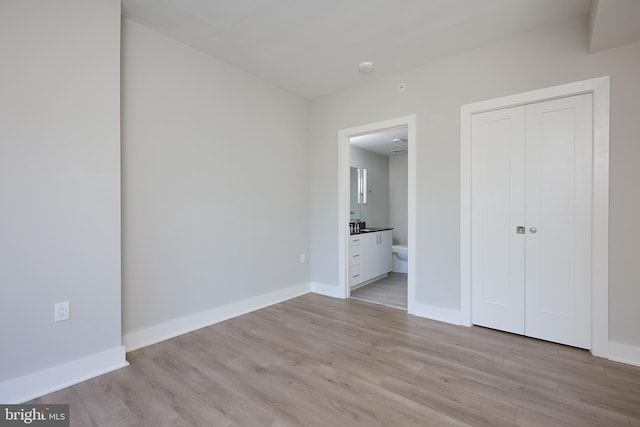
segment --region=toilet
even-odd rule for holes
[[[392,271],[400,273],[407,273],[408,246],[403,245],[392,245]]]

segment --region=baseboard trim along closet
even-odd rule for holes
[[[233,303],[200,312],[127,333],[123,337],[123,342],[127,352],[141,348],[211,325],[290,299],[309,293],[310,289],[309,283],[304,283],[253,297]]]
[[[619,343],[609,341],[609,360],[617,362],[623,363],[640,367],[640,346]]]
[[[19,404],[67,387],[129,365],[125,358],[125,349],[122,345],[115,348],[53,367],[21,377],[0,383],[0,402],[6,404]]]
[[[433,306],[416,302],[416,303],[409,305],[408,313],[416,316],[447,323],[455,325],[461,325],[461,312],[457,310]]]

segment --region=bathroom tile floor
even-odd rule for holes
[[[359,288],[351,292],[351,298],[368,302],[380,304],[387,306],[407,310],[407,273],[402,273],[390,272],[388,276],[365,286]]]

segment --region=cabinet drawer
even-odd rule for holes
[[[349,248],[349,265],[356,265],[360,264],[361,254],[360,246],[353,246]]]
[[[353,235],[355,236],[350,236],[350,246],[360,245],[361,240],[361,236],[359,235]]]
[[[354,265],[349,267],[349,285],[352,286],[357,284],[361,282],[361,278],[360,265]]]

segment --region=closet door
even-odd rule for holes
[[[475,324],[584,348],[591,348],[591,262],[592,128],[592,94],[585,94],[473,115],[472,125],[472,320]]]
[[[591,234],[592,156],[592,94],[586,94],[526,105],[526,219],[525,334],[530,336],[583,348],[591,348]]]
[[[525,259],[524,246],[525,234],[517,234],[517,227],[524,225],[525,106],[521,106],[473,115],[472,121],[472,323],[479,325],[524,335],[525,327],[524,320],[524,263]]]

